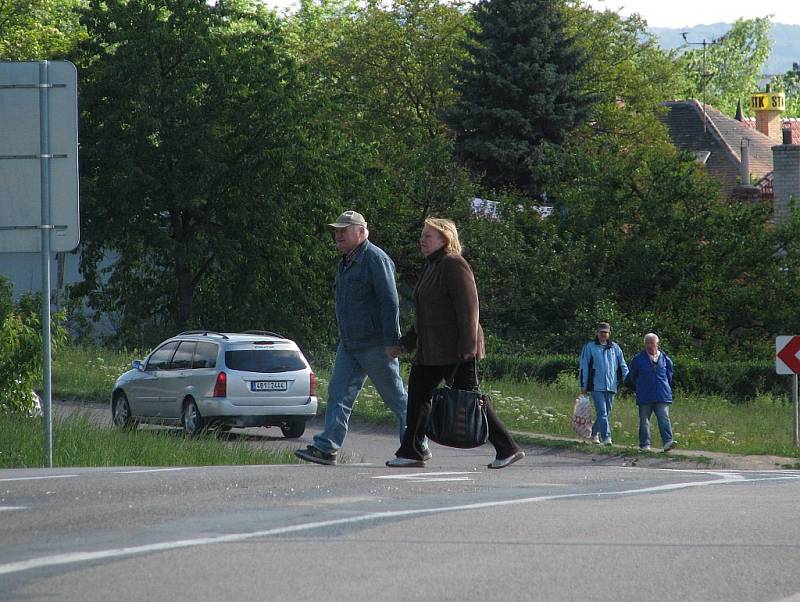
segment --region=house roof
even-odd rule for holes
[[[737,120],[727,116],[706,104],[705,111],[707,126],[704,130],[703,107],[696,99],[683,101],[672,101],[661,103],[668,109],[662,119],[669,131],[672,142],[679,149],[699,155],[705,151],[710,153],[705,162],[706,168],[720,183],[723,194],[729,196],[738,183],[741,160],[740,151],[742,138],[749,140],[749,154],[750,172],[757,181],[773,170],[772,146],[776,143],[765,135]]]

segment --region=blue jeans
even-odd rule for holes
[[[592,391],[591,396],[593,400],[596,413],[596,419],[592,427],[592,436],[598,435],[601,441],[611,438],[611,428],[609,420],[612,409],[613,400],[616,392],[604,391]]]
[[[669,443],[673,438],[671,423],[669,415],[669,403],[658,403],[642,404],[638,406],[639,414],[639,441],[640,447],[650,446],[650,417],[654,411],[657,419],[660,434],[663,446]]]
[[[328,389],[328,397],[325,416],[325,426],[323,431],[314,437],[314,446],[327,453],[337,453],[346,437],[350,417],[358,394],[369,376],[385,405],[396,415],[399,426],[399,436],[402,441],[406,423],[407,394],[400,373],[398,360],[388,358],[382,345],[354,351],[348,351],[339,343]]]

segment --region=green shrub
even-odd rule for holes
[[[0,277],[0,413],[25,413],[31,411],[34,403],[33,391],[42,381],[42,352],[40,303],[33,294],[24,296],[15,306],[12,301],[12,289],[8,281]],[[64,339],[64,332],[60,325],[64,318],[63,314],[53,314],[52,319],[54,335],[52,341],[53,347]]]
[[[775,374],[775,362],[765,361],[702,361],[694,359],[685,360],[673,357],[675,363],[674,386],[682,390],[697,393],[722,396],[732,401],[739,402],[753,399],[761,395],[774,395],[785,396],[789,391],[790,377]]]
[[[555,382],[562,372],[572,372],[577,374],[578,366],[578,358],[565,355],[554,355],[544,356],[500,354],[490,354],[480,362],[479,367],[482,376],[489,379],[502,379],[507,378],[520,381],[529,380],[536,380],[544,382]]]
[[[672,356],[675,366],[673,387],[686,392],[723,397],[734,402],[748,401],[762,395],[771,395],[785,398],[789,391],[790,378],[775,374],[774,363],[766,361],[703,361]],[[578,355],[517,355],[497,353],[488,355],[479,365],[482,377],[490,380],[507,379],[518,381],[534,380],[546,383],[557,382],[561,373],[578,374]]]

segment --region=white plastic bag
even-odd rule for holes
[[[588,395],[581,395],[575,399],[572,420],[572,426],[574,431],[582,437],[587,438],[591,436],[592,423],[591,414],[591,404]]]

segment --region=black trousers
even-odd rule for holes
[[[396,453],[397,457],[419,460],[423,460],[424,449],[423,445],[428,418],[432,408],[432,395],[436,389],[445,379],[449,379],[457,365],[429,366],[414,364],[411,369],[408,386],[407,426],[401,446]],[[486,403],[486,407],[488,423],[489,441],[495,448],[497,458],[506,458],[514,454],[519,448],[513,440],[510,433],[497,416],[490,404]],[[477,372],[475,359],[459,364],[453,382],[453,388],[471,391],[478,390]]]

